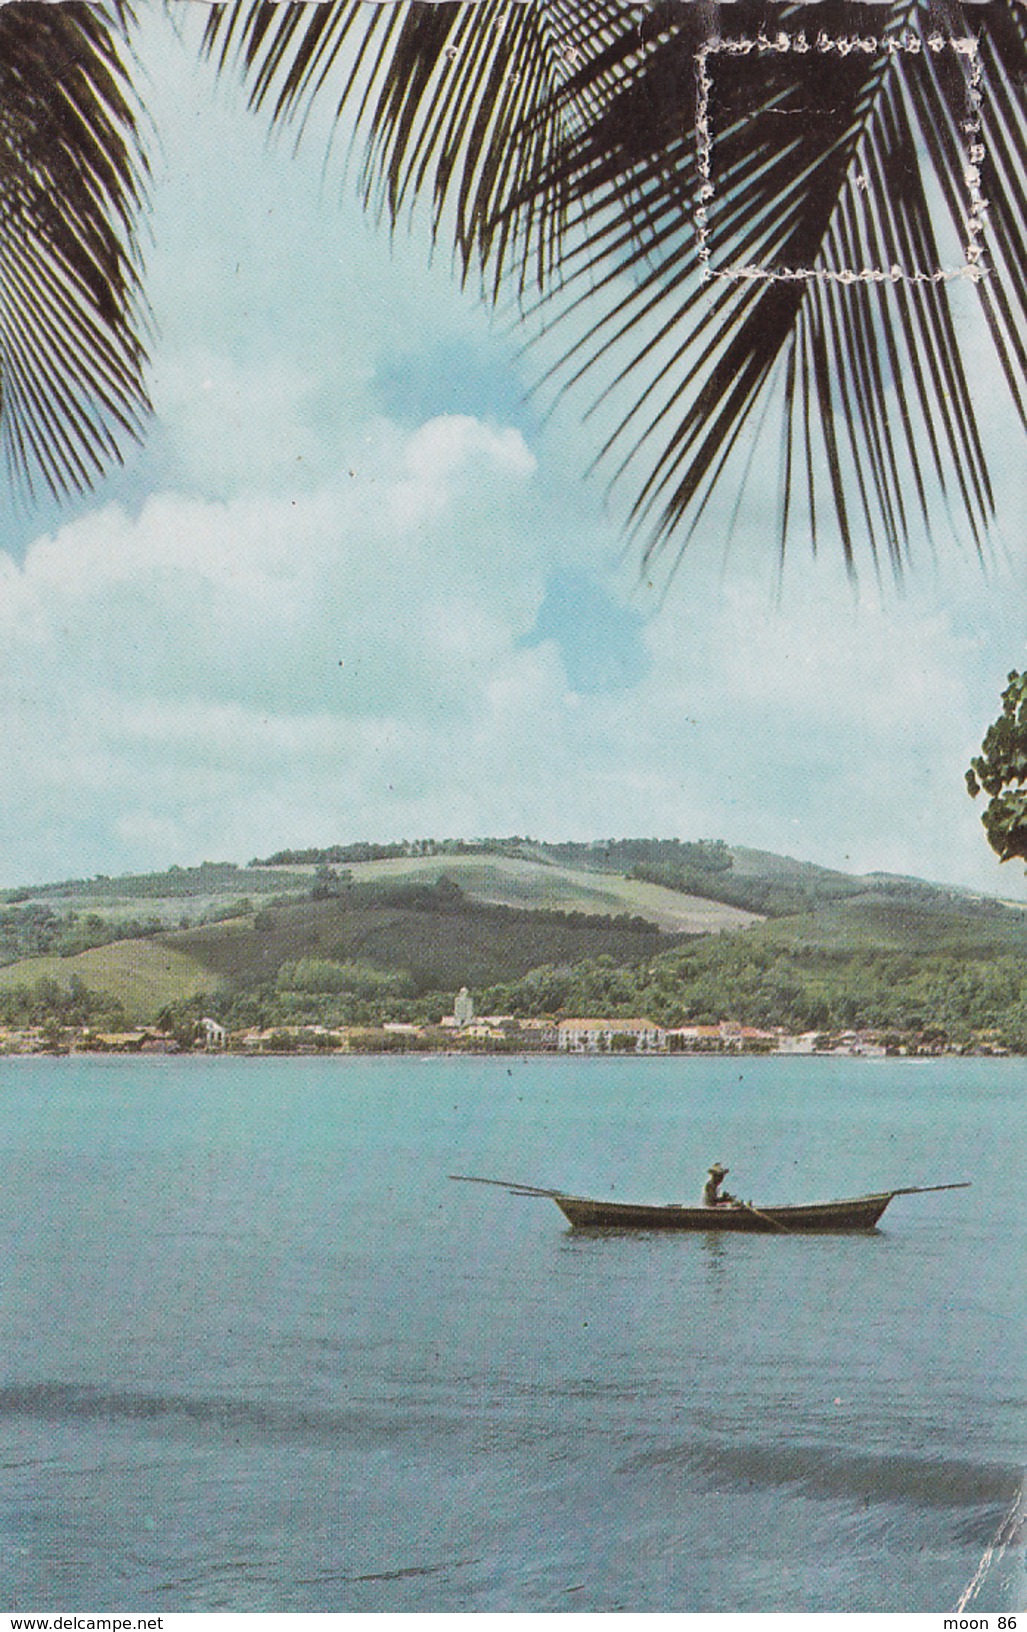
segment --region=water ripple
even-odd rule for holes
[[[686,1471],[703,1476],[721,1488],[792,1487],[805,1495],[914,1503],[919,1506],[962,1507],[1009,1502],[1020,1483],[1021,1469],[996,1463],[930,1459],[902,1453],[858,1453],[839,1446],[776,1445],[754,1442],[715,1445],[705,1442],[689,1442],[639,1453],[621,1465],[622,1471],[647,1471],[653,1475]]]

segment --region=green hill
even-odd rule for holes
[[[451,992],[463,985],[480,986],[513,979],[543,964],[572,964],[599,957],[634,965],[678,943],[643,919],[599,917],[595,912],[570,913],[523,909],[471,900],[456,885],[443,882],[433,885],[357,886],[329,899],[286,903],[252,917],[162,936],[160,942],[231,985],[244,988],[274,981],[282,964],[305,958],[353,962],[406,974],[416,992]]]
[[[812,903],[804,912],[765,922],[754,933],[758,939],[780,945],[842,951],[900,951],[923,955],[946,954],[985,957],[1010,952],[1027,953],[1027,912],[986,898],[948,897],[941,890],[928,892],[897,884]]]
[[[76,976],[91,993],[121,1005],[129,1019],[149,1023],[168,1005],[217,992],[223,984],[222,977],[193,959],[187,952],[148,940],[126,940],[95,948],[71,957],[41,956],[0,967],[0,993],[19,987],[33,987],[40,981],[53,981],[67,989]]]
[[[392,858],[349,865],[346,870],[357,884],[400,886],[434,884],[442,874],[453,879],[471,900],[532,910],[575,912],[602,916],[641,915],[668,934],[692,934],[741,929],[756,921],[758,915],[743,908],[605,870],[591,871],[544,859],[529,859],[522,856],[458,854],[454,855]]]
[[[854,875],[717,840],[626,839],[557,844],[519,838],[331,847],[323,850],[287,851],[241,868],[229,862],[10,890],[0,902],[0,991],[77,976],[101,998],[120,1001],[131,1018],[148,1019],[168,1005],[212,995],[275,990],[283,965],[314,959],[339,968],[396,976],[395,994],[451,993],[460,987],[506,989],[539,971],[600,970],[584,984],[541,977],[531,989],[537,1007],[543,991],[564,991],[567,1002],[647,992],[638,979],[657,960],[677,990],[674,950],[707,947],[728,1005],[743,963],[778,952],[784,957],[827,959],[825,979],[841,987],[854,977],[846,959],[882,957],[965,959],[980,963],[1027,954],[1027,910],[964,890],[884,874]],[[610,968],[634,972],[617,986],[601,973]]]
[[[163,872],[109,876],[100,874],[88,879],[73,879],[47,884],[22,886],[0,893],[0,908],[34,904],[57,913],[78,910],[107,915],[138,913],[177,916],[219,910],[243,897],[302,891],[309,887],[303,870],[244,868],[232,862],[205,862],[190,868],[173,866]]]
[[[750,933],[774,941],[856,951],[903,949],[926,953],[960,950],[987,955],[1004,951],[1027,950],[1027,909],[964,889],[886,873],[854,875],[764,851],[719,845],[719,841],[685,845],[676,840],[611,840],[598,847],[553,846],[563,856],[576,849],[587,850],[597,871],[618,865],[667,889],[733,905],[767,921]]]

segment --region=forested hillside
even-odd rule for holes
[[[365,843],[283,851],[242,868],[224,862],[119,878],[97,878],[9,891],[0,903],[0,1022],[14,1023],[58,1009],[140,1017],[208,1011],[233,1023],[274,1025],[306,1018],[332,1024],[438,1020],[462,985],[473,989],[477,1011],[531,1016],[647,1014],[663,1025],[737,1020],[743,1025],[938,1033],[965,1040],[986,1032],[1017,1048],[1027,1046],[1027,913],[1015,906],[954,888],[879,874],[861,877],[713,840],[623,839],[561,844],[515,839]]]

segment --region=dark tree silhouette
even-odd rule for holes
[[[627,404],[597,452],[636,482],[632,520],[648,551],[686,544],[715,491],[739,492],[764,414],[775,407],[780,419],[779,544],[803,521],[815,544],[829,509],[851,566],[861,545],[899,566],[915,528],[936,529],[943,518],[980,549],[995,507],[968,362],[955,304],[957,287],[973,286],[1021,428],[1025,428],[1027,273],[1027,13],[1013,0],[959,3],[700,4],[666,0],[647,8],[607,0],[384,6],[336,0],[316,7],[241,3],[212,12],[205,43],[220,65],[240,64],[255,108],[300,131],[312,109],[325,101],[359,153],[363,198],[394,225],[423,204],[434,239],[451,236],[462,278],[480,276],[491,299],[512,290],[523,307],[568,335],[555,378],[562,385],[593,377],[597,398]]]
[[[241,3],[212,10],[203,44],[220,68],[240,66],[254,104],[274,125],[302,127],[323,103],[357,155],[364,200],[393,226],[420,210],[435,241],[452,240],[458,273],[566,338],[550,380],[562,390],[588,380],[614,429],[597,433],[596,457],[635,485],[631,521],[647,552],[684,548],[717,493],[737,500],[770,411],[779,422],[778,543],[803,530],[817,543],[829,514],[850,566],[864,550],[899,567],[915,535],[949,528],[980,550],[995,507],[976,394],[981,326],[964,322],[964,291],[977,301],[1021,431],[1027,426],[1027,11],[1014,0],[798,4],[661,0],[649,7],[599,0],[285,4]],[[59,492],[85,487],[119,456],[147,412],[135,218],[144,177],[126,43],[132,15],[123,7],[64,2],[0,7],[0,429],[11,473]]]
[[[125,441],[139,436],[149,405],[144,379],[145,352],[140,335],[144,321],[134,227],[147,167],[137,139],[137,118],[124,56],[130,13],[119,5],[20,3],[0,6],[0,433],[10,481],[33,492],[40,481],[56,496],[84,489],[119,460]]]
[[[1002,862],[1017,857],[1027,860],[1027,673],[1012,671],[1002,697],[1003,711],[987,730],[980,755],[973,758],[966,776],[968,790],[975,799],[983,789],[990,797],[982,818],[989,843]]]

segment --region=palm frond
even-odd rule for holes
[[[304,124],[312,106],[326,98],[364,144],[359,183],[366,205],[396,222],[407,207],[429,197],[433,233],[437,233],[448,205],[452,211],[454,243],[464,277],[477,264],[490,267],[494,293],[509,273],[526,286],[533,266],[536,286],[543,289],[557,270],[559,242],[565,224],[558,186],[538,192],[531,178],[550,170],[568,108],[556,98],[559,85],[571,75],[575,42],[581,32],[581,9],[571,0],[542,8],[499,0],[400,6],[365,5],[364,0],[333,0],[316,8],[261,3],[211,9],[204,46],[221,68],[238,62],[249,82],[251,107],[268,111],[273,122]]]
[[[394,222],[428,194],[435,237],[450,222],[463,277],[477,265],[493,298],[509,285],[567,339],[550,377],[563,391],[593,379],[596,409],[614,417],[597,453],[636,484],[631,516],[649,555],[671,544],[683,548],[726,481],[738,482],[743,440],[774,402],[781,412],[780,548],[803,517],[815,545],[829,508],[851,567],[862,549],[898,568],[916,534],[937,532],[940,519],[980,550],[994,513],[993,494],[953,292],[960,283],[974,287],[1019,420],[1027,426],[1027,201],[1027,39],[1017,0],[962,6],[953,0],[775,6],[744,0],[716,14],[726,33],[717,33],[705,6],[665,3],[645,15],[609,0],[541,0],[505,12],[499,0],[379,9],[351,0],[315,8],[242,4],[212,14],[206,46],[249,74],[252,100],[278,120],[306,115],[331,86],[335,115],[363,146],[363,195]]]
[[[124,38],[126,11],[73,1],[65,4],[25,3],[0,7],[0,435],[11,480],[33,492],[38,479],[56,496],[85,489],[122,457],[124,442],[137,436],[149,405],[143,377],[145,354],[139,335],[142,317],[134,226],[145,170],[118,40]]]

